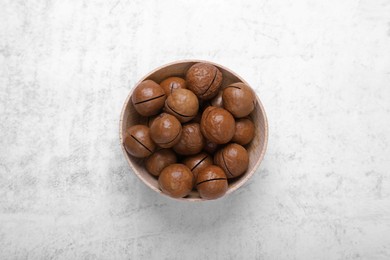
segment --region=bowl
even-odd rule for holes
[[[142,121],[141,117],[135,110],[131,101],[132,91],[143,81],[149,79],[153,80],[158,83],[168,77],[177,76],[184,78],[187,70],[196,63],[201,62],[205,62],[216,66],[223,74],[222,88],[236,82],[242,82],[250,86],[247,82],[234,72],[227,68],[218,64],[212,62],[201,60],[184,60],[173,62],[162,66],[154,70],[139,80],[129,94],[124,103],[120,118],[120,130],[119,134],[123,152],[128,163],[137,177],[150,188],[161,195],[168,196],[159,189],[157,178],[148,173],[144,166],[144,159],[134,158],[127,153],[123,145],[125,130],[130,126],[138,124]],[[256,94],[257,104],[254,111],[250,114],[255,126],[255,135],[252,142],[246,146],[249,154],[249,166],[247,170],[244,174],[230,182],[225,196],[240,188],[245,183],[249,180],[259,166],[264,156],[266,150],[268,138],[268,126],[266,114],[259,97]],[[187,197],[177,199],[185,201],[206,201],[200,197],[196,191],[192,191]]]

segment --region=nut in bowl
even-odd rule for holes
[[[123,107],[120,120],[120,139],[125,157],[135,174],[152,190],[176,199],[187,201],[202,201],[220,198],[238,189],[253,175],[263,159],[267,147],[268,127],[266,115],[260,100],[248,83],[234,72],[220,65],[211,62],[198,60],[186,60],[171,63],[158,68],[145,76],[138,82],[127,98]]]

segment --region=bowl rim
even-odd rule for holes
[[[145,180],[141,175],[136,169],[129,157],[124,147],[123,142],[123,132],[124,116],[127,106],[130,101],[133,92],[136,86],[137,86],[143,81],[151,75],[160,70],[166,67],[179,64],[186,63],[197,63],[201,62],[211,64],[227,71],[235,76],[245,84],[251,86],[247,81],[246,81],[239,75],[230,69],[217,63],[206,60],[196,59],[183,59],[164,64],[154,69],[148,73],[135,83],[130,90],[130,91],[124,102],[120,116],[119,127],[119,139],[121,148],[125,158],[128,164],[134,173],[143,183],[154,191],[171,199],[190,202],[209,201],[205,199],[199,198],[175,198],[171,197],[164,193],[159,189],[155,187]],[[256,92],[255,93],[257,102],[260,108],[264,121],[264,144],[260,154],[256,162],[251,171],[240,179],[237,184],[227,190],[226,194],[222,197],[225,197],[232,193],[244,185],[254,174],[259,167],[264,158],[268,145],[268,121],[266,113],[262,103]]]

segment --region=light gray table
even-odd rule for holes
[[[390,2],[383,0],[342,1],[197,1],[17,1],[5,0],[0,3],[0,259],[390,259]],[[238,73],[254,86],[268,113],[270,138],[267,154],[256,174],[244,188],[226,198],[206,203],[181,203],[159,196],[150,190],[133,175],[125,161],[118,141],[119,117],[123,102],[135,82],[152,69],[167,62],[188,58],[206,59],[227,66]]]

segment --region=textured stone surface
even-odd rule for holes
[[[194,1],[19,1],[3,0],[0,6],[0,259],[390,259],[390,2],[385,0],[339,1]],[[245,187],[230,196],[213,202],[187,204],[161,197],[150,190],[132,174],[123,157],[118,138],[119,114],[128,92],[138,79],[154,68],[165,63],[184,58],[206,59],[225,65],[238,73],[254,86],[268,113],[270,128],[269,149],[257,173]]]

